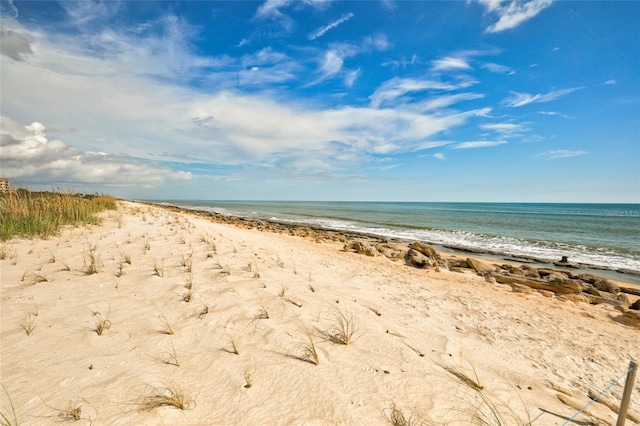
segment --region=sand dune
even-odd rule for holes
[[[12,402],[19,424],[49,424],[67,420],[93,424],[138,425],[175,424],[194,425],[243,424],[250,425],[388,424],[401,416],[429,424],[474,424],[493,405],[505,416],[505,424],[561,424],[587,402],[589,390],[603,390],[640,356],[640,329],[617,321],[622,315],[608,304],[592,305],[533,294],[514,293],[509,286],[491,283],[472,273],[413,269],[402,262],[344,252],[341,243],[238,228],[191,214],[123,201],[118,212],[105,213],[103,225],[64,229],[58,237],[45,240],[14,239],[3,246],[1,266],[1,351],[2,413],[13,420]],[[583,424],[615,424],[616,414],[604,405],[596,403],[577,419]],[[632,394],[631,417],[640,411],[640,385]],[[618,402],[623,388],[619,383],[606,396]],[[336,342],[346,336],[348,345]]]

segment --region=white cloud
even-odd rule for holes
[[[432,61],[432,71],[455,70],[467,70],[472,68],[466,59],[461,57],[447,57]]]
[[[50,140],[46,137],[45,128],[41,123],[35,122],[25,127],[6,117],[0,116],[2,131],[0,137],[1,155],[0,174],[23,183],[35,183],[53,186],[62,184],[71,185],[99,184],[106,187],[115,186],[153,186],[163,183],[165,179],[181,180],[194,178],[189,172],[174,171],[156,164],[147,164],[127,156],[110,155],[100,152],[80,151],[59,140]]]
[[[512,0],[508,1],[498,0],[479,0],[481,4],[485,7],[486,13],[492,14],[498,16],[498,21],[486,28],[486,32],[493,33],[499,32],[517,27],[524,22],[534,17],[552,4],[552,0],[532,0],[526,1]]]
[[[432,156],[437,159],[442,161],[446,160],[446,156],[442,153],[437,153]]]
[[[395,77],[386,81],[380,85],[373,94],[369,96],[371,106],[377,108],[385,104],[393,102],[409,93],[431,90],[449,91],[467,87],[474,83],[465,81],[457,84],[447,83],[435,80],[406,78]],[[462,99],[460,98],[448,98],[452,102]],[[458,95],[457,96],[463,97],[466,95]]]
[[[526,126],[522,124],[506,123],[495,123],[491,124],[486,124],[480,125],[480,129],[486,130],[493,131],[497,133],[503,138],[509,138],[519,136],[527,130]]]
[[[616,80],[615,79],[611,79],[607,81],[603,84],[608,85],[612,85],[616,84]]]
[[[112,17],[117,13],[121,5],[121,1],[105,0],[85,0],[81,1],[69,0],[60,1],[60,4],[73,20],[76,25],[82,26],[91,22],[101,20]]]
[[[540,153],[536,156],[545,157],[551,159],[557,159],[574,157],[586,154],[588,153],[586,151],[574,150],[576,151],[568,150],[564,150],[551,150]]]
[[[488,62],[481,65],[482,68],[487,70],[493,73],[506,74],[510,74],[508,75],[516,74],[514,70],[506,66],[494,63],[492,63]]]
[[[417,103],[421,111],[428,111],[442,109],[458,103],[464,101],[477,99],[484,98],[485,95],[481,94],[473,93],[458,93],[460,94],[437,96],[438,97],[433,97]]]
[[[350,87],[352,87],[355,82],[362,74],[361,70],[357,69],[349,72],[345,74],[344,82],[345,86]]]
[[[281,11],[280,13],[280,8],[284,8],[290,5],[294,0],[266,0],[258,9],[256,12],[256,17],[262,18],[277,17],[283,16]]]
[[[342,15],[342,17],[331,23],[325,26],[319,28],[315,30],[308,36],[309,40],[314,40],[324,35],[328,31],[335,28],[341,24],[345,22],[354,17],[354,13],[349,13]]]
[[[469,142],[465,142],[456,144],[451,147],[453,149],[471,149],[488,147],[492,147],[502,145],[508,143],[505,141],[471,141]]]
[[[504,105],[511,107],[518,107],[534,103],[540,103],[552,101],[583,88],[583,87],[572,88],[559,90],[555,90],[545,94],[536,94],[534,95],[526,93],[522,93],[513,91],[511,92],[512,96],[504,101]]]
[[[171,176],[172,171],[149,162],[198,163],[220,166],[270,165],[300,173],[347,173],[377,154],[411,152],[446,145],[433,138],[490,111],[486,108],[461,112],[439,110],[436,104],[421,110],[419,103],[384,109],[374,107],[324,108],[302,99],[297,100],[272,90],[244,92],[234,87],[237,81],[284,81],[299,72],[294,61],[281,53],[266,49],[239,58],[194,56],[186,35],[192,30],[178,20],[167,19],[156,22],[176,31],[163,36],[147,34],[135,39],[130,33],[106,32],[82,38],[11,28],[33,37],[32,54],[24,61],[3,60],[0,65],[3,80],[2,103],[4,115],[24,124],[38,119],[47,123],[51,137],[37,149],[41,152],[53,151],[59,158],[39,164],[16,154],[12,163],[5,163],[3,148],[3,169],[10,166],[13,173],[49,179],[65,174],[70,179],[125,181],[153,185],[161,175]],[[396,79],[372,94],[372,104],[390,103],[406,94],[428,89],[451,90],[467,86],[470,82],[446,83],[424,80]],[[346,83],[355,80],[360,71],[345,70],[343,58],[385,45],[379,37],[377,42],[363,41],[360,46],[346,44],[332,45],[323,64],[326,75],[343,77]],[[205,90],[191,88],[181,80],[180,69],[188,69],[192,78],[210,79]],[[54,129],[76,129],[63,135]],[[180,66],[170,63],[177,57]],[[234,70],[239,66],[247,67],[240,72]],[[440,105],[456,101],[449,98]],[[37,140],[32,132],[29,141]],[[101,55],[89,54],[97,49]]]

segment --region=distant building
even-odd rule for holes
[[[8,179],[4,178],[0,178],[0,192],[6,192],[10,191],[10,183]]]

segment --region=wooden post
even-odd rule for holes
[[[624,426],[632,392],[634,384],[637,368],[638,367],[636,362],[632,360],[630,363],[629,370],[622,397],[621,402],[618,418],[616,426]]]

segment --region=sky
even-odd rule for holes
[[[0,82],[0,175],[19,187],[109,194],[134,199],[414,201],[640,203],[640,1],[481,0],[477,1],[331,1],[327,0],[205,1],[0,1],[1,31]]]

